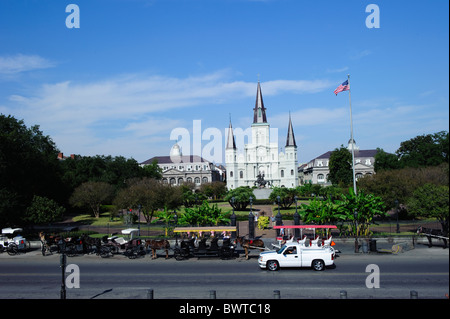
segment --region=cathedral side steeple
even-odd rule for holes
[[[236,150],[236,146],[234,137],[233,132],[231,121],[231,118],[230,121],[228,133],[228,138],[227,142],[226,149],[231,149]]]
[[[264,106],[261,89],[259,80],[258,82],[257,88],[256,101],[254,111],[254,119],[253,124],[258,123],[267,123],[266,113],[266,109]]]
[[[293,128],[290,113],[289,115],[289,120],[288,131],[286,143],[285,147],[291,146],[297,147],[296,143]]]

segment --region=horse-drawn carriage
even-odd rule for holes
[[[99,255],[103,258],[111,257],[116,254],[122,254],[126,256],[130,259],[134,259],[138,257],[144,256],[146,252],[144,248],[143,242],[140,238],[136,238],[139,231],[138,229],[129,228],[121,231],[124,237],[120,237],[115,235],[108,237],[107,236],[103,237],[101,246],[99,248]]]
[[[19,234],[24,230],[21,228],[3,228],[0,237],[0,253],[6,251],[10,256],[15,255],[21,252],[26,252],[26,239]]]
[[[426,227],[419,226],[417,229],[417,234],[426,236],[428,240],[428,246],[431,247],[433,246],[432,239],[433,238],[440,240],[443,240],[444,246],[444,248],[447,248],[449,239],[448,226],[446,231],[438,229],[424,228]]]
[[[188,234],[189,239],[183,240],[178,245],[178,237],[176,237],[176,242],[174,250],[174,255],[176,260],[181,260],[196,257],[198,258],[203,257],[218,257],[222,259],[229,259],[235,256],[235,243],[232,242],[228,234],[231,232],[236,232],[236,226],[213,226],[211,227],[178,227],[174,229],[174,233],[184,233]],[[223,235],[222,245],[219,245],[219,236],[214,235],[218,233]],[[209,239],[207,236],[203,237],[201,236],[205,233],[210,233]],[[202,237],[198,241],[198,236]]]
[[[71,236],[67,237],[57,234],[47,234],[43,232],[39,232],[39,236],[41,243],[41,250],[44,257],[47,253],[51,255],[55,251],[58,253],[64,253],[68,256],[71,257],[82,254],[99,253],[99,248],[101,244],[100,239],[94,238],[84,234],[80,236]]]

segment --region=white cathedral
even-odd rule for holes
[[[242,186],[247,186],[251,187],[255,186],[259,174],[267,182],[266,187],[277,186],[290,188],[298,186],[298,170],[297,149],[290,115],[289,119],[286,143],[285,148],[285,152],[278,152],[278,142],[270,142],[270,125],[268,124],[259,81],[258,80],[255,108],[253,109],[254,113],[253,122],[251,126],[251,141],[244,146],[244,152],[238,154],[232,128],[231,119],[229,124],[228,137],[225,152],[226,173],[227,189],[233,189]]]

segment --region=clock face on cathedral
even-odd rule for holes
[[[266,152],[266,149],[262,147],[259,147],[257,153],[258,151],[258,156],[263,157],[261,156],[265,156]]]

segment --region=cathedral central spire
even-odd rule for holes
[[[261,90],[260,83],[258,80],[256,99],[256,101],[254,111],[254,119],[253,124],[258,123],[267,123],[266,113],[266,109],[264,106]]]

